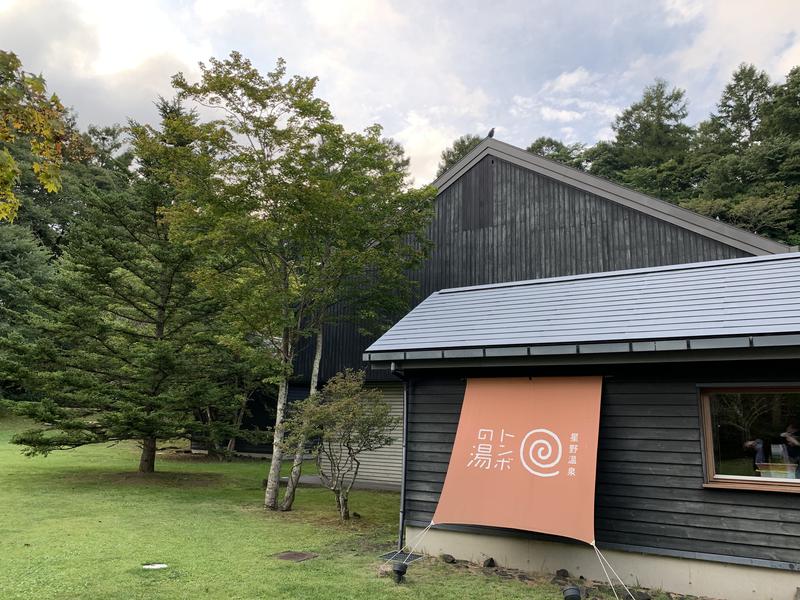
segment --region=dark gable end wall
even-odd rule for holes
[[[697,383],[768,382],[797,382],[800,378],[800,363],[756,361],[752,363],[663,365],[657,367],[488,372],[472,371],[469,376],[606,374],[603,387],[596,495],[596,535],[599,546],[690,557],[713,555],[724,561],[759,564],[769,560],[773,566],[800,569],[800,495],[786,493],[704,489]],[[409,415],[405,505],[406,524],[424,527],[431,521],[446,473],[465,389],[464,376],[442,371],[409,371]],[[474,532],[536,537],[533,533],[473,527]]]
[[[437,198],[435,219],[431,232],[434,248],[428,265],[418,275],[423,297],[443,288],[560,276],[741,257],[750,255],[745,252],[593,194],[588,193],[488,155]],[[475,213],[475,196],[481,196],[481,206],[491,206],[491,213]]]
[[[748,256],[745,252],[597,196],[582,191],[494,157],[488,156],[437,197],[434,216],[429,235],[434,244],[431,256],[423,268],[411,275],[420,284],[415,304],[434,292],[444,288],[732,258]],[[322,376],[324,380],[346,367],[360,368],[362,351],[375,339],[359,335],[356,326],[349,321],[326,328]],[[298,372],[310,374],[313,348],[306,348],[299,359]],[[371,373],[372,379],[394,379],[387,371]]]

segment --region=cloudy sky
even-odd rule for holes
[[[320,76],[319,92],[346,126],[356,130],[376,121],[406,147],[417,183],[431,181],[442,148],[467,131],[483,135],[494,125],[498,138],[523,147],[540,135],[590,143],[609,136],[612,117],[639,96],[643,87],[658,76],[688,90],[692,122],[706,117],[733,69],[742,61],[752,62],[780,80],[792,66],[800,64],[800,3],[796,0],[551,0],[341,0],[84,0],[0,0],[0,47],[17,52],[28,70],[44,73],[50,88],[78,112],[81,125],[155,119],[153,101],[158,94],[170,96],[169,76],[179,71],[196,77],[198,62],[237,49],[265,71],[271,68],[279,55],[287,60],[290,73]]]

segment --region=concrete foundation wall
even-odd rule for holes
[[[773,569],[610,550],[602,552],[626,584],[666,591],[727,600],[794,600],[800,597],[800,573]],[[567,569],[571,575],[598,581],[606,581],[599,561],[591,547],[578,545],[431,529],[422,539],[416,550],[431,555],[450,554],[456,558],[480,562],[491,555],[499,565],[539,574],[552,573],[561,568]],[[413,543],[421,528],[406,527],[406,541]]]

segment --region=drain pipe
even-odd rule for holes
[[[391,362],[391,373],[403,382],[403,406],[402,429],[402,465],[399,522],[398,552],[402,551],[405,544],[405,498],[407,447],[408,407],[408,392],[409,384],[402,371],[397,369],[394,362]]]

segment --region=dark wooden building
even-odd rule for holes
[[[411,277],[418,283],[418,302],[438,289],[732,258],[786,252],[791,249],[783,245],[532,154],[489,137],[433,184],[439,189],[429,235],[434,247],[425,265]],[[357,368],[366,366],[361,357],[364,350],[373,340],[359,335],[355,326],[345,322],[327,328],[321,375],[324,380],[346,367]],[[399,484],[401,475],[399,443],[365,459],[361,478]],[[382,385],[385,396],[399,414],[402,400],[401,386],[388,370],[372,367],[367,374],[372,382]],[[305,393],[311,360],[310,349],[302,353],[299,362],[298,394]]]
[[[781,255],[439,291],[433,294],[370,347],[365,358],[390,368],[405,380],[407,398],[405,460],[402,515],[409,537],[430,524],[448,469],[467,378],[603,376],[595,503],[595,538],[625,580],[649,587],[719,598],[792,598],[800,584],[800,345],[800,254]],[[477,560],[489,554],[502,564],[535,571],[553,571],[561,567],[596,580],[604,578],[591,548],[528,532],[462,525],[436,526],[420,545],[426,552]],[[501,491],[476,489],[477,494]]]

